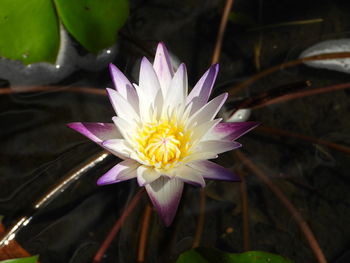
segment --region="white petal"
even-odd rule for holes
[[[119,117],[130,120],[139,121],[139,116],[129,102],[125,99],[115,90],[107,88],[107,92],[109,96],[112,105],[115,111]]]
[[[204,141],[200,142],[197,146],[196,151],[201,152],[206,152],[217,153],[217,154],[221,153],[238,148],[242,146],[240,143],[233,141],[225,141],[217,140],[214,140],[210,141]]]
[[[202,152],[198,151],[193,153],[188,156],[187,156],[182,160],[183,164],[185,164],[190,163],[194,161],[201,160],[214,159],[218,157],[218,154],[215,152]]]
[[[131,123],[128,121],[120,117],[116,116],[115,115],[112,119],[114,123],[117,127],[119,131],[126,140],[130,143],[132,142],[133,135],[136,128],[136,123]]]
[[[217,164],[207,160],[199,160],[201,161],[196,161],[188,164],[188,167],[189,166],[199,171],[200,173],[204,178],[217,180],[236,181],[240,181],[240,177],[235,174],[229,170]]]
[[[116,153],[120,155],[122,155],[129,158],[132,152],[133,152],[133,148],[132,150],[124,139],[113,139],[111,140],[107,140],[102,143],[102,146],[112,153]]]
[[[180,104],[184,104],[185,97],[187,94],[188,86],[187,73],[186,69],[185,64],[181,64],[178,69],[173,78],[171,82],[170,87],[168,91],[165,95],[165,107],[176,107]]]
[[[67,126],[77,131],[96,143],[100,145],[104,140],[115,139],[121,138],[121,134],[117,129],[114,124],[110,123],[97,123],[77,122],[73,122],[75,123],[71,123],[67,124]]]
[[[171,59],[167,50],[164,44],[163,43],[159,43],[157,49],[153,65],[153,67],[158,77],[158,78],[163,94],[167,94],[167,91],[170,85],[170,83],[174,74],[174,72],[171,63]]]
[[[157,93],[160,88],[160,86],[157,75],[156,74],[151,63],[149,62],[147,58],[143,57],[141,63],[139,79],[139,86],[143,92],[147,94],[149,97],[153,98],[152,103]]]
[[[122,72],[114,65],[110,63],[109,67],[113,82],[117,91],[121,94],[121,96],[129,102],[136,112],[138,112],[138,97],[134,87],[132,85]]]
[[[153,204],[157,210],[162,219],[166,226],[169,226],[172,222],[176,213],[181,197],[183,189],[183,183],[181,180],[174,178],[170,179],[162,176],[150,184],[148,184],[145,186],[149,196]]]
[[[207,122],[202,123],[202,124],[195,127],[193,129],[192,141],[194,142],[199,141],[216,126],[222,119],[218,119],[214,120],[211,120]]]
[[[155,171],[153,168],[141,165],[141,166],[138,167],[137,172],[137,179],[140,186],[143,186],[151,183],[157,179],[161,176],[161,174]]]
[[[227,98],[227,92],[216,97],[209,102],[200,109],[190,117],[188,123],[197,123],[198,125],[211,120],[215,117]]]
[[[207,103],[217,76],[219,68],[219,64],[215,64],[210,67],[200,79],[194,87],[190,93],[187,98],[187,104],[191,102],[193,103],[192,114]]]
[[[103,185],[116,183],[132,179],[136,177],[136,171],[137,167],[141,164],[139,164],[133,160],[129,159],[128,159],[121,162],[116,165],[102,176],[98,179],[97,184],[99,185]]]
[[[177,178],[187,183],[188,183],[192,184],[196,186],[205,187],[205,182],[203,178],[204,177],[200,175],[199,171],[192,168],[188,166],[184,165],[183,166],[176,169],[176,178]]]
[[[135,84],[133,84],[136,90],[139,97],[139,107],[140,117],[143,122],[150,122],[153,115],[153,112],[151,112],[152,107],[153,109],[154,101],[156,100],[157,94],[153,97],[139,86]]]

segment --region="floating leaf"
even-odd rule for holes
[[[30,64],[36,62],[44,61],[53,63],[56,59],[59,46],[59,28],[57,19],[52,1],[44,0],[1,0],[0,17],[0,56],[10,59],[20,60],[25,64]]]
[[[12,259],[1,261],[0,262],[1,263],[37,263],[38,259],[38,258],[37,254],[36,256],[28,257],[24,258]]]
[[[95,53],[114,44],[116,42],[117,32],[125,22],[128,15],[128,0],[76,0],[72,1],[62,0],[54,0],[59,16],[67,30],[73,35],[76,40],[90,52]]]
[[[330,53],[343,52],[350,52],[350,39],[338,39],[336,40],[329,40],[320,42],[308,48],[300,54],[301,58]],[[303,62],[307,65],[312,67],[321,68],[347,73],[350,73],[350,58],[344,58],[342,59],[331,59]]]
[[[198,248],[196,249],[188,250],[180,255],[176,263],[218,263],[216,262],[225,263],[267,263],[265,262],[274,263],[291,263],[293,262],[279,255],[258,251],[250,251],[238,254],[234,253],[228,253],[222,252],[216,249],[210,248]]]

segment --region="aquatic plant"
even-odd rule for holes
[[[170,225],[176,213],[182,193],[184,182],[203,187],[205,186],[204,178],[234,181],[239,181],[239,177],[227,169],[206,159],[215,159],[219,153],[239,148],[241,145],[235,140],[258,125],[254,122],[223,123],[220,119],[214,119],[227,97],[226,93],[220,95],[208,102],[219,68],[217,64],[213,65],[200,79],[188,95],[188,85],[186,67],[182,63],[174,73],[170,57],[164,44],[159,42],[153,65],[144,57],[141,62],[139,84],[132,85],[117,67],[110,65],[110,69],[116,90],[107,88],[107,92],[117,116],[112,118],[114,123],[71,123],[67,125],[81,133],[123,160],[101,177],[97,183],[101,185],[116,183],[136,178],[140,186],[145,186],[149,196],[166,225]]]

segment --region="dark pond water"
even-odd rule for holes
[[[61,91],[0,95],[0,161],[0,214],[5,216],[3,222],[8,228],[24,215],[31,215],[33,204],[75,168],[100,151],[99,147],[64,125],[73,121],[109,122],[114,113],[106,96]],[[244,145],[242,151],[269,176],[273,183],[279,187],[309,224],[329,262],[339,263],[350,262],[350,193],[349,154],[312,142],[265,132],[253,131],[239,140]],[[224,40],[220,62],[220,71],[215,93],[226,91],[236,84],[254,75],[258,71],[297,58],[304,49],[323,40],[349,37],[350,23],[350,5],[348,1],[318,1],[236,0],[232,9],[241,16],[239,23],[229,22]],[[90,262],[127,202],[138,190],[136,180],[103,187],[96,186],[96,179],[118,161],[117,157],[108,157],[73,183],[46,206],[35,213],[32,221],[16,235],[16,240],[32,254],[40,254],[40,262]],[[157,41],[164,41],[172,53],[187,64],[190,84],[194,84],[209,65],[224,1],[161,1],[133,1],[130,18],[120,35],[120,51],[114,63],[136,82],[134,65],[141,56],[153,56]],[[245,174],[249,204],[250,249],[282,254],[297,263],[316,262],[302,233],[286,209],[265,184],[230,154],[220,156],[219,163]],[[258,121],[266,126],[302,134],[350,147],[350,91],[348,89],[283,102],[253,110],[250,120]],[[201,245],[215,247],[230,252],[243,252],[243,233],[240,183],[207,182],[205,222]],[[196,228],[199,209],[199,188],[187,186],[174,224],[168,228],[164,227],[155,212],[152,216],[145,262],[174,262],[180,253],[191,247]],[[303,82],[310,81],[315,88],[349,82],[348,74],[302,66],[283,69],[256,82],[229,100],[243,99],[287,84],[301,88]],[[147,200],[146,195],[127,221],[107,252],[103,262],[135,262],[142,216]],[[96,73],[81,70],[54,86],[80,86],[101,88],[112,87],[107,69]],[[281,23],[313,19],[320,21],[308,24],[276,25]],[[260,56],[256,57],[253,50],[257,45],[260,49]],[[271,28],[257,29],[265,25],[275,25]]]

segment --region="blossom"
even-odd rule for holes
[[[105,185],[125,181],[137,177],[138,185],[144,186],[153,204],[166,225],[170,225],[176,213],[183,190],[184,182],[201,187],[205,186],[204,178],[231,181],[238,181],[239,177],[227,169],[207,159],[216,159],[218,154],[241,147],[235,140],[258,125],[256,122],[247,122],[225,123],[215,117],[227,98],[227,93],[221,94],[208,102],[219,68],[218,64],[212,65],[204,74],[193,88],[189,94],[186,67],[182,64],[174,71],[168,51],[163,43],[159,43],[157,49],[153,65],[144,57],[141,62],[139,78],[139,85],[132,84],[118,68],[111,64],[110,71],[116,89],[106,88],[111,103],[117,115],[112,118],[113,123],[93,123],[77,122],[68,124],[68,126],[84,135],[121,159],[123,160],[98,179],[97,185]]]

